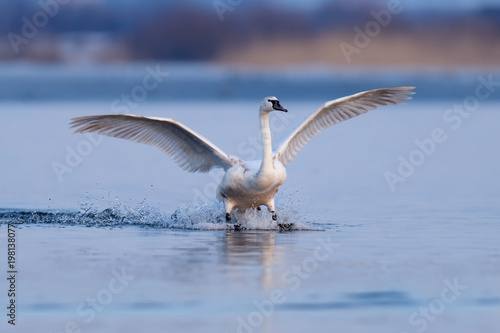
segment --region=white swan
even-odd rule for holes
[[[238,158],[229,156],[209,141],[175,120],[118,114],[89,116],[72,118],[71,127],[76,128],[75,133],[95,132],[99,134],[120,138],[151,145],[158,148],[171,157],[182,168],[190,172],[207,172],[213,168],[219,167],[225,169],[225,174],[217,189],[217,198],[224,203],[227,221],[231,220],[231,213],[234,208],[241,210],[252,208],[260,209],[260,205],[265,205],[272,214],[272,218],[276,220],[274,197],[279,188],[284,182],[287,176],[285,168],[307,142],[325,128],[367,112],[380,106],[404,103],[404,99],[409,99],[415,87],[397,87],[367,91],[327,102],[310,116],[282,141],[277,150],[273,154],[269,121],[270,113],[274,110],[288,112],[274,96],[263,98],[260,108],[260,116],[263,150],[263,159],[258,161],[244,161]]]

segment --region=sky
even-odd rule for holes
[[[428,0],[399,0],[404,5],[414,9],[433,9],[448,10],[452,9],[461,10],[476,10],[476,9],[490,6],[495,7],[500,7],[500,0]],[[299,6],[309,7],[330,2],[333,2],[330,0],[274,0],[271,2],[293,4]],[[379,0],[351,0],[345,2],[362,4],[364,3],[368,4],[376,2],[380,2],[381,3],[393,1],[395,0]]]
[[[500,0],[399,0],[403,5],[415,10],[428,9],[451,10],[476,10],[485,7],[500,7]],[[291,5],[307,8],[311,8],[320,5],[328,3],[343,2],[349,4],[361,4],[388,3],[391,1],[399,1],[397,0],[217,0],[225,3],[238,2],[245,3],[258,2]],[[72,0],[73,2],[92,3],[107,3],[111,2],[120,3],[134,3],[138,4],[146,2],[139,0]],[[216,0],[195,0],[206,5],[212,3]],[[165,4],[165,0],[146,0],[151,3]],[[27,2],[37,2],[40,0],[23,0]],[[182,2],[182,0],[169,0],[169,2]]]

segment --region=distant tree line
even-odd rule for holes
[[[57,13],[43,27],[43,34],[50,36],[73,33],[105,33],[122,40],[131,58],[139,60],[146,59],[175,60],[209,60],[225,49],[237,48],[251,41],[263,40],[269,43],[284,38],[306,38],[324,33],[352,32],[354,26],[363,24],[371,19],[370,9],[347,6],[342,2],[327,5],[309,11],[266,5],[263,1],[245,2],[225,14],[222,21],[210,1],[201,4],[195,1],[155,1],[130,3],[123,1],[92,2],[59,0],[67,4],[60,6]],[[481,30],[497,39],[500,31],[500,9],[491,8],[472,13],[458,12],[451,13],[435,12],[408,12],[397,16],[387,28],[388,32],[432,33],[453,35],[456,31],[467,32]],[[9,41],[6,36],[10,33],[21,34],[23,27],[23,17],[31,19],[36,12],[40,10],[40,1],[1,0],[0,5],[0,32],[5,46]],[[58,0],[40,0],[47,4]]]

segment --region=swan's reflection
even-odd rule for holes
[[[282,246],[276,246],[275,239],[276,234],[272,232],[227,232],[225,235],[225,250],[223,251],[225,259],[225,264],[231,276],[236,278],[230,280],[241,287],[242,284],[257,283],[259,288],[263,294],[260,297],[256,295],[256,301],[263,301],[259,298],[267,299],[269,293],[272,289],[279,288],[283,283],[276,270],[282,262],[285,251]],[[272,315],[256,314],[262,320],[258,326],[260,332],[272,332]],[[261,268],[258,272],[258,283],[252,274],[248,275],[244,274],[246,266],[257,267]],[[256,311],[253,307],[249,314],[241,316],[240,320],[249,322],[248,316]],[[239,321],[239,325],[249,325],[250,324],[243,324]],[[239,330],[243,328],[238,326]]]
[[[281,279],[276,278],[276,273],[273,268],[284,259],[281,255],[286,252],[275,244],[275,233],[269,232],[227,232],[225,236],[225,251],[224,249],[225,262],[228,268],[238,266],[247,265],[258,266],[262,268],[260,279],[260,290],[266,291],[279,286]]]

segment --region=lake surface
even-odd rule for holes
[[[68,119],[83,115],[113,113],[112,101],[1,101],[0,146],[0,248],[0,266],[7,276],[7,223],[18,222],[17,236],[17,312],[16,327],[7,324],[8,317],[2,315],[1,331],[32,332],[370,332],[498,332],[500,309],[500,169],[499,144],[500,102],[485,99],[465,118],[450,120],[448,110],[463,102],[467,95],[447,100],[419,100],[418,95],[407,105],[379,109],[329,129],[311,141],[288,167],[288,179],[276,197],[278,221],[295,222],[293,231],[280,232],[266,211],[239,216],[246,230],[234,232],[217,219],[224,211],[214,200],[214,190],[221,173],[187,174],[156,149],[122,140],[70,134]],[[257,159],[261,152],[258,139],[257,101],[146,101],[130,109],[130,113],[173,118],[202,134],[228,153],[247,159]],[[272,116],[273,140],[277,143],[279,137],[325,101],[280,100],[291,112]],[[5,279],[0,284],[2,307],[6,313],[8,284]],[[175,211],[180,218],[171,220]]]

